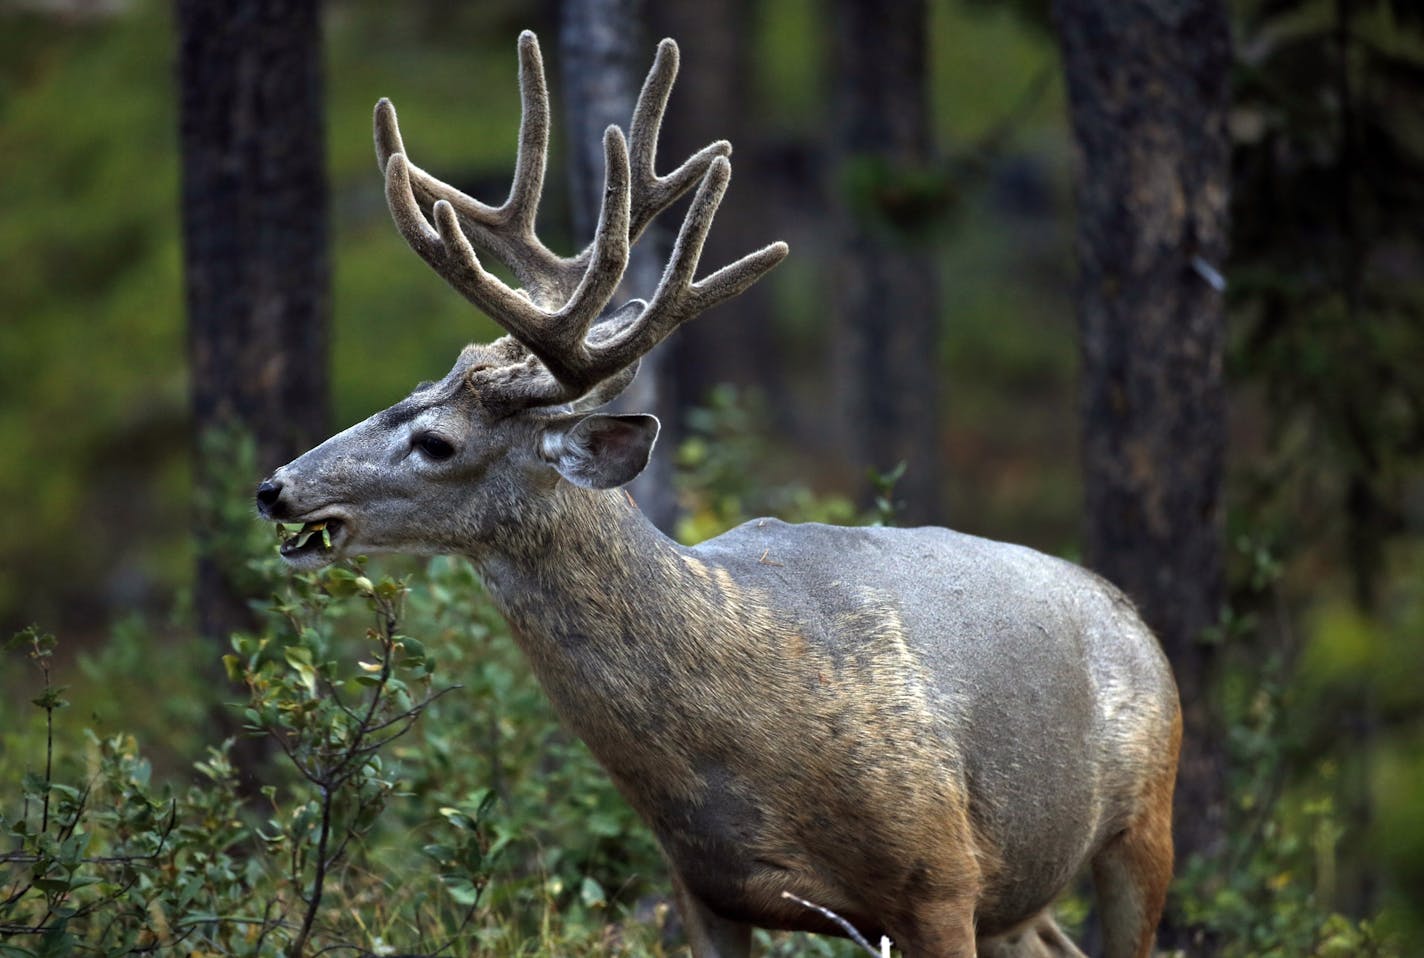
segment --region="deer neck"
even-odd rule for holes
[[[721,674],[730,663],[747,670],[750,633],[770,627],[762,601],[728,591],[735,588],[725,574],[661,534],[620,491],[594,493],[561,485],[560,499],[546,515],[521,523],[518,535],[474,559],[490,592],[563,722],[586,742],[636,806],[655,792],[682,793],[698,778],[686,757],[706,751],[709,723],[722,721],[725,703],[715,689],[703,688],[705,676]],[[729,621],[729,607],[747,601]],[[643,781],[642,794],[626,785]]]
[[[606,642],[608,631],[637,631],[642,642],[657,641],[661,635],[649,625],[650,611],[668,607],[659,600],[680,584],[685,549],[659,532],[622,490],[586,490],[561,481],[552,493],[540,500],[538,512],[524,516],[471,556],[495,602],[514,629],[530,658],[557,656],[563,646]]]

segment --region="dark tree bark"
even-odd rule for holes
[[[644,10],[642,0],[563,0],[560,17],[560,61],[562,100],[569,145],[570,203],[573,232],[580,244],[592,238],[604,197],[603,132],[610,124],[622,128],[626,136],[642,81],[653,60],[654,48],[643,35]],[[621,410],[659,414],[665,426],[648,467],[629,486],[631,492],[651,522],[668,532],[676,520],[677,507],[672,482],[672,422],[665,405],[663,383],[667,349],[661,345],[643,358],[637,378],[613,407]],[[617,295],[619,303],[633,296],[649,298],[661,277],[668,247],[662,223],[654,222],[632,249],[628,269]]]
[[[182,211],[193,423],[198,439],[218,428],[239,428],[255,436],[260,473],[283,463],[322,437],[327,424],[327,338],[328,310],[327,197],[324,163],[319,6],[318,0],[176,0],[182,158]],[[196,604],[201,632],[221,641],[248,622],[245,600],[211,552],[212,528],[200,528]],[[215,472],[231,465],[204,461],[200,451],[195,477],[213,489]]]
[[[874,0],[837,0],[834,6],[836,101],[837,171],[843,235],[840,258],[833,276],[838,306],[834,344],[833,382],[838,396],[847,452],[854,467],[889,470],[902,460],[909,466],[895,494],[904,504],[901,518],[907,525],[942,521],[940,503],[939,390],[937,333],[940,301],[931,251],[904,221],[897,180],[921,171],[932,159],[927,80],[928,20],[924,0],[881,3]]]
[[[1228,112],[1230,49],[1227,15],[1222,0],[1132,0],[1108,5],[1089,0],[1055,0],[1055,15],[1065,66],[1072,124],[1082,156],[1077,185],[1078,305],[1082,358],[1081,401],[1086,499],[1085,545],[1088,562],[1130,594],[1160,638],[1174,666],[1184,707],[1185,739],[1177,796],[1178,857],[1221,850],[1224,813],[1219,749],[1208,706],[1210,660],[1202,633],[1217,621],[1223,593],[1222,490],[1225,430],[1223,371],[1224,307],[1217,273],[1227,253],[1229,171]]]

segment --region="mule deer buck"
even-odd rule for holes
[[[692,548],[664,538],[619,488],[645,466],[660,425],[653,416],[596,413],[632,380],[642,356],[696,314],[743,291],[787,255],[777,242],[695,281],[700,252],[730,175],[727,142],[710,144],[664,177],[654,171],[655,143],[678,62],[677,45],[664,39],[636,106],[627,140],[616,126],[605,131],[606,195],[592,245],[571,259],[553,254],[534,233],[551,120],[539,47],[528,31],[518,41],[523,112],[512,189],[500,207],[480,203],[409,163],[390,102],[375,107],[375,145],[394,222],[416,254],[510,335],[465,348],[449,374],[280,468],[256,490],[261,514],[327,533],[290,538],[282,553],[294,567],[313,568],[358,551],[465,555],[478,569],[563,721],[585,741],[664,848],[695,957],[747,956],[752,926],[841,934],[839,926],[782,895],[784,891],[832,910],[869,935],[887,934],[909,956],[1081,954],[1051,920],[1049,905],[1082,866],[1091,863],[1109,958],[1149,955],[1171,873],[1171,801],[1180,736],[1178,694],[1158,643],[1115,588],[1079,567],[1026,549],[940,529],[846,528],[758,519]],[[633,244],[654,216],[697,186],[661,281],[651,298],[610,306]],[[481,253],[505,263],[522,288],[513,289],[484,269]]]

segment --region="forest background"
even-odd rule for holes
[[[0,16],[0,635],[37,623],[0,662],[0,889],[0,953],[153,947],[300,953],[321,941],[373,952],[455,941],[495,953],[535,940],[551,953],[658,953],[667,923],[657,854],[580,746],[564,738],[463,565],[394,563],[289,584],[249,506],[252,487],[301,444],[207,427],[190,364],[180,186],[183,25],[159,2],[11,2]],[[1209,625],[1189,635],[1193,701],[1205,711],[1219,808],[1203,809],[1173,899],[1168,938],[1192,954],[1415,954],[1424,917],[1424,317],[1424,23],[1408,3],[1242,0],[1228,6],[1232,44],[1219,76],[1229,86],[1230,256],[1183,263],[1191,282],[1225,289],[1223,481]],[[784,237],[792,257],[752,292],[680,332],[657,363],[664,458],[640,499],[669,531],[695,541],[750,515],[937,523],[1080,560],[1093,558],[1085,481],[1088,392],[1075,228],[1075,137],[1070,112],[1072,5],[908,2],[897,35],[923,38],[923,61],[878,101],[900,155],[860,163],[852,124],[869,85],[846,27],[849,4],[708,0],[660,4],[633,44],[641,72],[661,34],[681,40],[684,62],[662,147],[663,165],[718,136],[735,142],[735,174],[706,263]],[[556,112],[575,101],[558,41],[576,4],[329,1],[311,58],[325,117],[310,134],[324,152],[309,210],[329,241],[330,289],[312,287],[321,332],[288,370],[321,398],[292,413],[313,441],[443,374],[463,343],[497,333],[410,254],[390,224],[370,150],[370,106],[391,97],[417,162],[488,201],[504,195],[519,116],[512,41],[523,27],[543,36]],[[326,671],[348,669],[364,649],[368,605],[402,625],[374,638],[410,695],[380,706],[415,726],[376,766],[326,784],[355,796],[346,820],[308,795],[300,758],[322,750],[316,725],[285,726],[287,751],[253,745],[269,714],[308,713]],[[873,326],[921,360],[902,369],[862,362],[846,278],[876,269],[904,280]],[[560,119],[540,225],[570,250],[582,240],[574,119]],[[142,821],[107,820],[97,809],[105,788],[152,812]],[[311,848],[333,828],[345,856],[318,880]],[[221,830],[164,826],[164,809],[232,824]],[[227,610],[201,584],[202,565],[222,568]],[[1086,901],[1073,896],[1062,915],[1093,939]],[[767,942],[787,955],[832,947],[796,937]],[[905,103],[924,125],[896,133]]]

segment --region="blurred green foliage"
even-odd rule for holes
[[[173,581],[188,565],[183,540],[160,527],[153,513],[121,507],[134,501],[184,500],[185,459],[161,451],[183,447],[184,364],[182,354],[174,117],[166,90],[168,31],[154,4],[112,21],[69,23],[35,13],[5,11],[0,80],[0,258],[6,265],[0,280],[0,363],[0,497],[25,518],[0,524],[0,619],[10,619],[22,601],[30,615],[53,615],[67,600],[102,604],[106,588],[120,594],[147,576]],[[127,581],[113,574],[113,555],[127,551]],[[56,589],[54,580],[66,578],[87,588]],[[107,480],[97,488],[93,478],[102,471]]]
[[[1406,901],[1396,900],[1392,910],[1362,920],[1346,913],[1340,903],[1339,883],[1346,880],[1353,851],[1345,843],[1350,831],[1338,761],[1302,750],[1303,729],[1313,705],[1286,681],[1290,671],[1275,657],[1253,672],[1236,668],[1227,673],[1220,689],[1231,819],[1229,843],[1221,861],[1190,860],[1181,864],[1173,893],[1174,907],[1191,925],[1204,930],[1208,945],[1202,952],[1232,958],[1311,956],[1397,956],[1411,953],[1403,947]]]
[[[1424,518],[1418,494],[1424,483],[1424,298],[1424,246],[1416,225],[1424,215],[1424,113],[1424,22],[1415,5],[1378,0],[1355,3],[1287,0],[1238,4],[1233,173],[1232,349],[1236,456],[1229,521],[1238,545],[1232,567],[1232,610],[1223,647],[1222,715],[1235,747],[1251,743],[1240,763],[1259,777],[1232,782],[1232,797],[1256,802],[1237,826],[1261,853],[1246,874],[1314,874],[1308,903],[1286,891],[1272,897],[1281,928],[1245,937],[1264,954],[1303,954],[1306,926],[1289,916],[1293,908],[1367,916],[1386,908],[1405,942],[1416,940],[1424,927],[1418,892],[1424,865],[1419,783],[1424,775],[1424,691],[1412,678],[1421,664],[1424,588],[1418,573]],[[1220,892],[1250,896],[1228,881]]]
[[[1424,313],[1424,244],[1417,226],[1424,214],[1424,117],[1424,19],[1387,0],[1340,4],[1315,0],[1244,5],[1235,105],[1233,291],[1236,343],[1232,358],[1238,380],[1259,388],[1269,431],[1240,504],[1299,558],[1318,552],[1345,562],[1356,601],[1368,607],[1383,577],[1386,549],[1397,535],[1417,536],[1424,516],[1413,499],[1424,472]]]
[[[857,512],[849,499],[841,496],[817,496],[807,485],[787,477],[789,456],[776,456],[763,431],[769,419],[764,400],[759,394],[742,392],[728,383],[714,388],[705,406],[690,411],[687,423],[688,436],[676,452],[676,482],[682,515],[676,536],[685,543],[695,543],[727,531],[752,516],[773,515],[788,521],[817,521],[838,524],[852,524]]]

